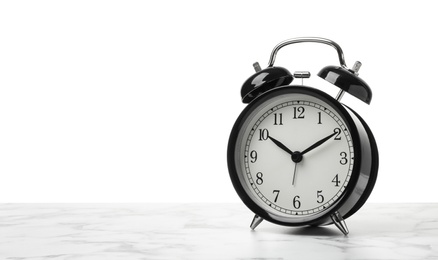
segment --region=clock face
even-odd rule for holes
[[[278,216],[291,222],[307,221],[323,215],[337,204],[345,194],[352,176],[355,155],[353,139],[350,132],[347,120],[329,100],[312,93],[286,93],[266,99],[249,112],[243,120],[241,129],[237,138],[235,158],[239,180],[250,199],[260,208],[272,215]]]

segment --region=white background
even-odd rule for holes
[[[379,176],[370,202],[436,202],[438,198],[436,161],[437,129],[437,24],[436,4],[430,1],[275,1],[5,1],[0,3],[0,202],[239,202],[229,179],[226,161],[226,151],[229,133],[235,120],[244,107],[240,100],[240,85],[253,73],[252,62],[259,61],[262,67],[266,67],[272,48],[278,43],[289,38],[304,36],[326,37],[342,45],[348,67],[358,60],[364,63],[359,74],[373,89],[373,100],[370,106],[346,94],[343,101],[363,116],[375,134],[380,149],[380,165]],[[312,44],[286,46],[279,52],[276,64],[292,70],[309,70],[315,76],[322,66],[338,63],[335,50],[329,46]],[[305,82],[335,95],[337,89],[315,77]]]

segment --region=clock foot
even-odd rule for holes
[[[255,215],[250,225],[250,227],[253,231],[263,220],[263,218],[259,217],[261,216]]]
[[[349,231],[346,224],[344,220],[338,211],[335,212],[335,213],[330,216],[333,222],[344,235],[348,235]]]

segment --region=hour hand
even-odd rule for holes
[[[282,143],[274,138],[270,136],[269,135],[269,139],[275,144],[283,150],[290,154],[291,155],[292,155],[295,153],[292,151],[288,148]]]

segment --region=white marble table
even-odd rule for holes
[[[315,228],[294,228],[277,226],[263,221],[255,231],[250,230],[249,225],[253,215],[241,204],[0,204],[0,259],[17,260],[64,259],[68,260],[91,259],[95,260],[130,259],[267,259],[403,259],[438,259],[438,204],[367,204],[355,215],[346,220],[351,233],[346,237],[334,226]]]

